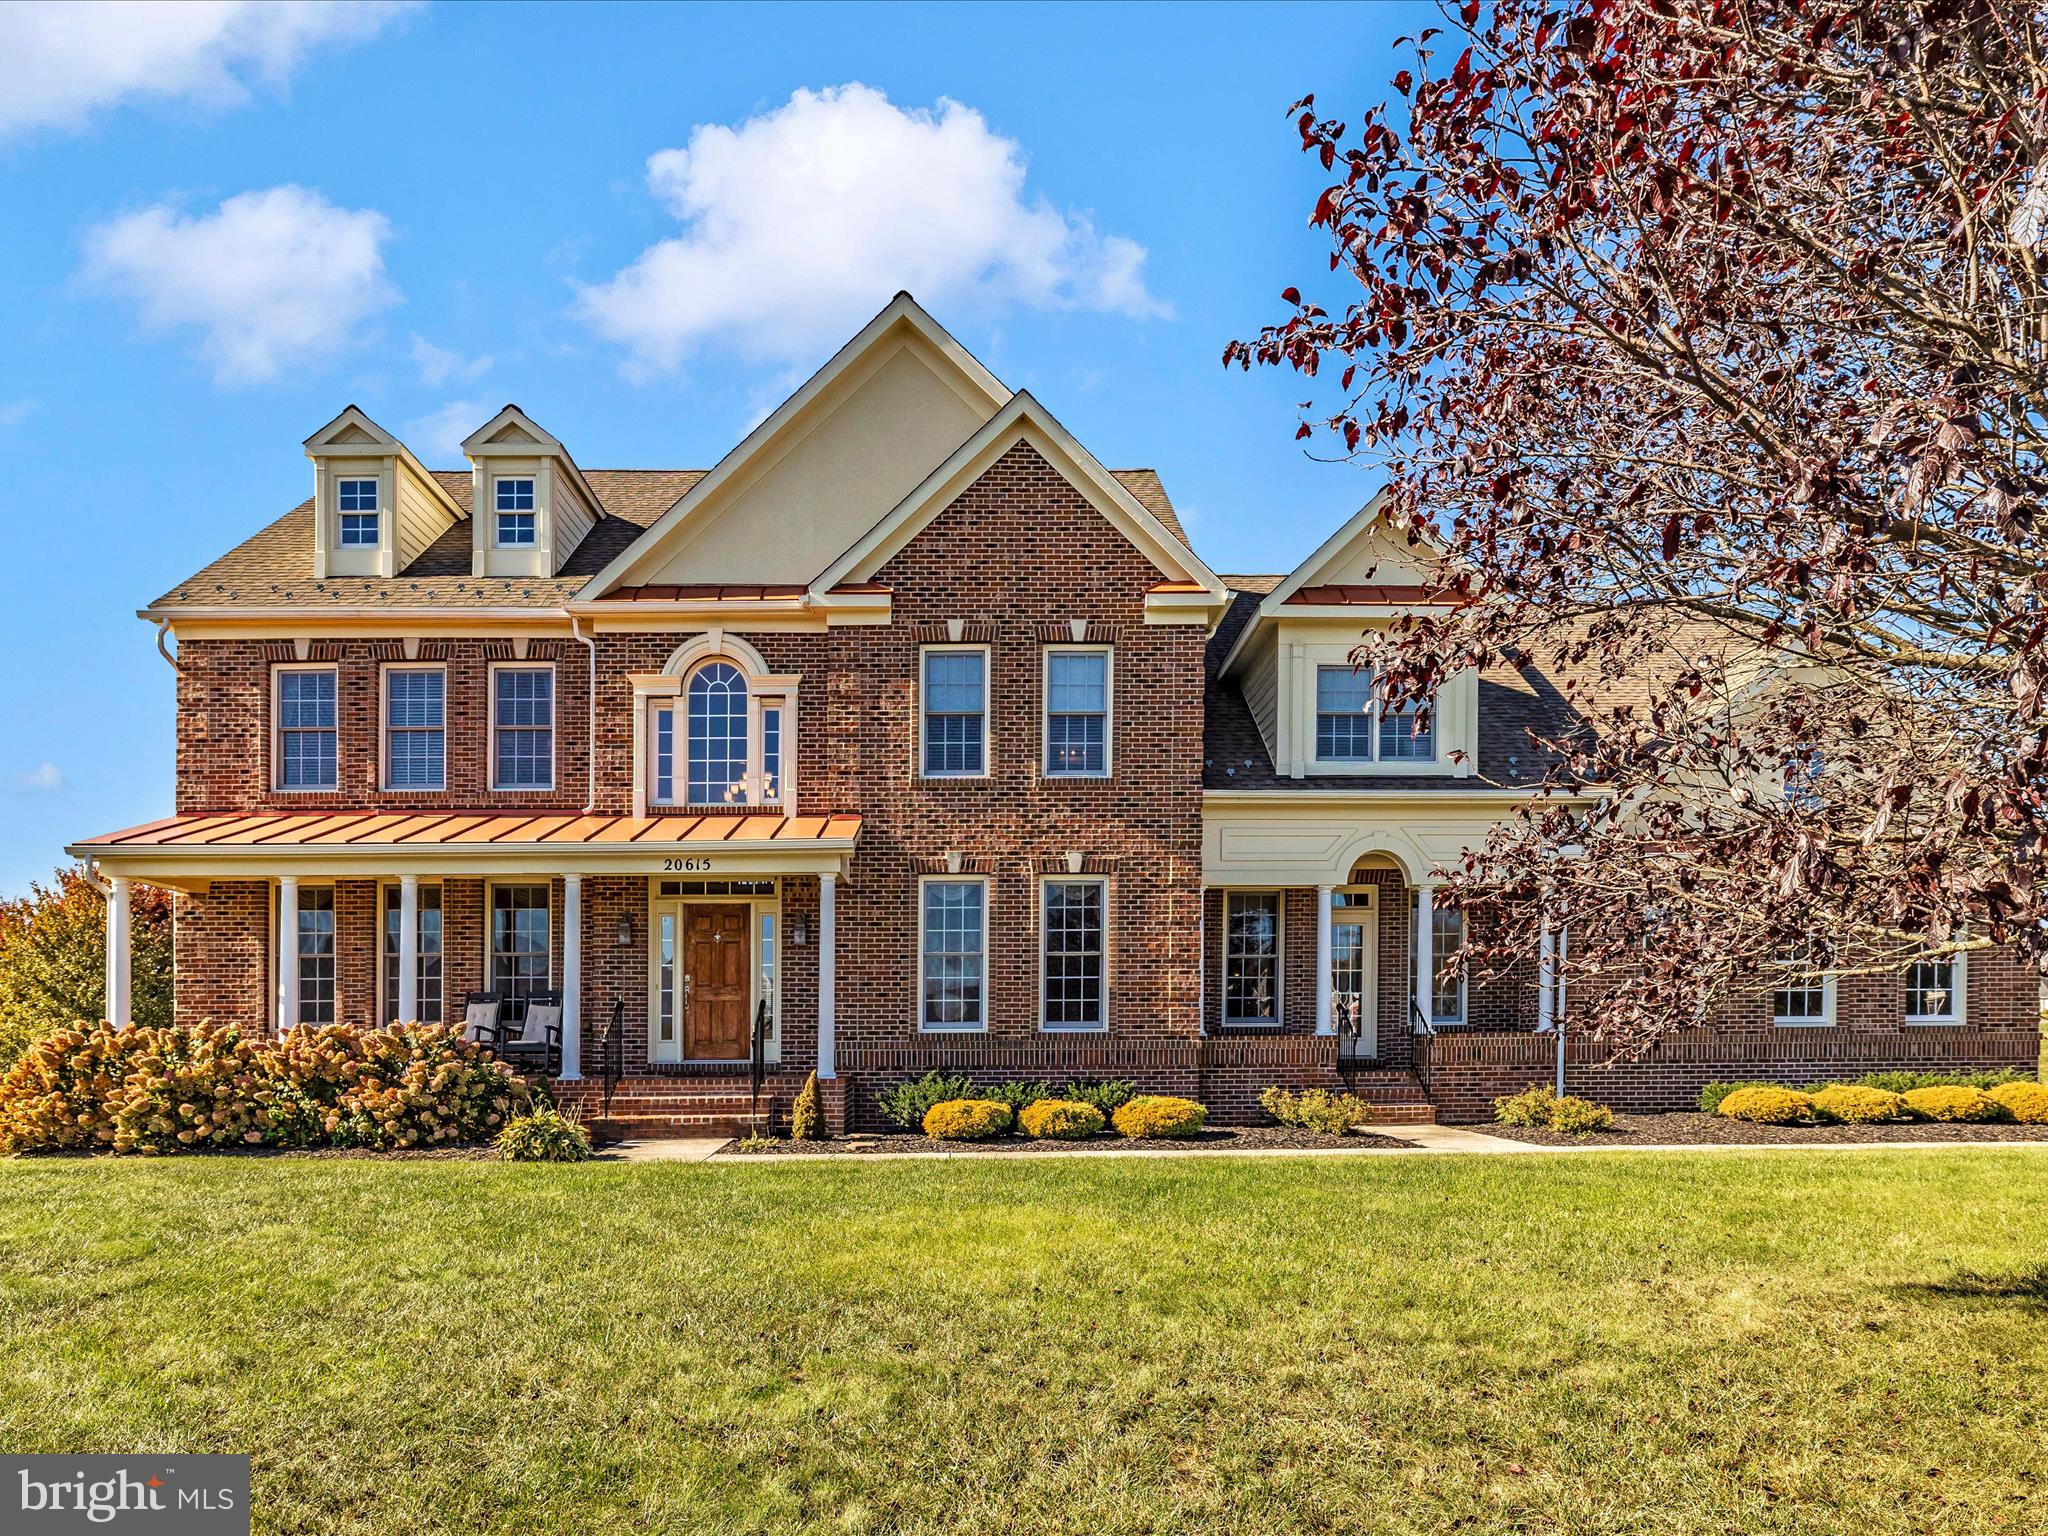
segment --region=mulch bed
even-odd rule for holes
[[[2048,1141],[2048,1126],[2013,1123],[1970,1124],[1935,1122],[1857,1125],[1767,1126],[1696,1112],[1617,1116],[1613,1129],[1580,1138],[1545,1129],[1479,1125],[1467,1129],[1529,1144],[1574,1145],[1636,1142],[1646,1144],[1750,1145]]]
[[[1308,1148],[1364,1151],[1410,1145],[1390,1136],[1367,1132],[1331,1137],[1292,1127],[1274,1126],[1247,1128],[1208,1128],[1194,1136],[1134,1141],[1106,1133],[1083,1141],[1034,1140],[1011,1136],[987,1142],[942,1141],[916,1134],[892,1133],[853,1135],[834,1140],[793,1142],[779,1139],[774,1145],[750,1151],[733,1142],[716,1154],[720,1157],[772,1154],[835,1155],[870,1153],[937,1152],[999,1155],[1045,1149],[1103,1152],[1133,1149],[1157,1151],[1238,1151],[1277,1148]]]

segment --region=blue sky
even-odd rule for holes
[[[1202,555],[1221,571],[1287,569],[1371,493],[1365,470],[1308,462],[1291,440],[1299,380],[1223,371],[1221,346],[1279,313],[1278,290],[1324,272],[1324,248],[1302,225],[1320,183],[1283,113],[1306,90],[1343,115],[1386,98],[1393,38],[1438,20],[1433,6],[1391,4],[1311,7],[427,7],[0,12],[11,90],[0,113],[0,487],[14,552],[0,572],[0,719],[0,890],[17,891],[53,866],[65,841],[166,813],[172,796],[173,680],[134,610],[310,492],[300,440],[353,400],[436,466],[461,464],[447,445],[515,399],[590,467],[708,466],[898,287],[909,286],[1008,385],[1029,388],[1108,464],[1159,468]]]

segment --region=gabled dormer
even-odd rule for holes
[[[314,579],[345,576],[393,577],[464,515],[461,507],[406,447],[352,404],[303,443],[316,471],[314,558]]]
[[[473,573],[480,576],[552,576],[558,573],[598,520],[601,504],[562,443],[540,428],[516,404],[510,404],[461,444],[473,467]]]
[[[1422,718],[1389,709],[1370,672],[1354,667],[1351,656],[1369,633],[1383,630],[1423,603],[1441,547],[1428,540],[1413,544],[1387,520],[1385,494],[1378,495],[1260,601],[1223,663],[1222,676],[1241,690],[1279,775],[1287,778],[1469,776],[1477,769],[1479,675],[1472,668],[1450,677]]]

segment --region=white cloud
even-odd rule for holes
[[[34,769],[14,775],[14,784],[17,791],[24,794],[56,794],[63,790],[66,782],[62,771],[51,761],[43,760]]]
[[[1124,237],[1099,234],[1087,217],[1026,194],[1024,150],[969,107],[943,97],[931,110],[898,108],[874,88],[851,84],[820,91],[798,90],[786,104],[736,126],[698,125],[684,148],[661,150],[647,161],[648,186],[684,227],[604,283],[578,286],[578,310],[598,332],[629,349],[629,371],[642,376],[674,368],[695,347],[713,341],[770,361],[814,360],[819,347],[840,341],[902,288],[929,305],[1100,309],[1144,316],[1166,312],[1143,284],[1144,247]]]
[[[391,232],[389,222],[379,211],[340,209],[314,190],[287,185],[230,197],[213,212],[188,217],[165,203],[122,216],[96,228],[88,237],[87,280],[134,301],[147,330],[200,329],[200,353],[225,382],[268,380],[286,366],[318,361],[349,345],[360,322],[397,302],[400,296],[385,276],[382,249]]]
[[[20,425],[31,413],[36,406],[33,400],[26,398],[0,404],[0,427],[12,427]]]
[[[79,128],[97,111],[136,97],[186,100],[217,109],[247,101],[251,82],[280,90],[305,54],[315,47],[343,46],[372,37],[416,6],[412,3],[245,3],[241,0],[197,0],[193,3],[30,3],[18,0],[0,10],[0,139],[40,127]]]
[[[431,388],[438,388],[451,380],[462,383],[472,382],[490,369],[494,360],[490,355],[468,358],[452,350],[437,346],[416,333],[412,337],[411,355],[419,370],[422,383]]]
[[[399,432],[399,438],[431,467],[460,468],[465,462],[461,447],[463,440],[495,415],[495,410],[478,400],[457,400],[403,424]]]

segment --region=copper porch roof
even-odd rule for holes
[[[176,816],[85,840],[75,846],[79,851],[186,850],[232,847],[340,846],[366,848],[613,845],[655,846],[852,841],[861,827],[858,814],[785,816],[777,813],[678,815],[651,817],[473,812],[380,813],[364,812],[286,813],[282,812],[193,814]]]

